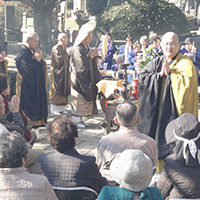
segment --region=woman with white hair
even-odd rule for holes
[[[28,151],[27,146],[22,136],[16,132],[9,132],[4,128],[0,127],[0,199],[9,200],[36,200],[34,199],[41,200],[58,200],[51,186],[46,177],[39,175],[33,174],[29,174],[24,166],[25,164],[25,159],[27,155]]]
[[[117,155],[110,165],[110,173],[113,178],[119,185],[115,187],[109,186],[104,186],[101,192],[98,197],[98,200],[114,200],[118,199],[123,200],[163,200],[162,196],[158,188],[154,187],[148,187],[151,181],[153,174],[153,165],[151,159],[145,154],[140,150],[132,149],[128,149]]]

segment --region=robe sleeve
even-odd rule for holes
[[[177,109],[178,114],[179,116],[183,114],[184,113],[189,113],[193,114],[198,118],[198,82],[196,70],[192,62],[188,57],[182,56],[182,57],[178,62],[177,64],[172,67],[171,72],[171,76],[173,93]]]
[[[30,79],[36,70],[37,71],[41,66],[41,64],[39,63],[44,62],[42,60],[39,62],[33,57],[29,57],[31,56],[27,53],[25,53],[20,55],[16,58],[16,62],[19,72],[23,78],[24,79]]]

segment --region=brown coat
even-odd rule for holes
[[[175,162],[175,158],[174,154],[172,154],[165,159],[165,163],[163,172],[161,174],[160,178],[157,183],[157,186],[160,190],[163,196],[163,198],[167,200],[175,198],[193,199],[200,198],[200,186],[199,182],[200,172],[200,167],[195,167],[187,166],[183,165],[176,161]]]
[[[96,100],[98,89],[96,85],[97,83],[100,79],[100,73],[98,69],[97,63],[95,58],[92,59],[89,55],[90,50],[89,46],[86,46],[82,43],[77,46],[74,49],[72,53],[71,64],[72,71],[71,74],[71,87],[72,85],[71,92],[72,101],[71,104],[71,111],[73,115],[84,116],[90,115],[97,114]]]
[[[51,186],[46,177],[40,175],[30,174],[26,171],[26,168],[22,167],[18,167],[20,168],[0,168],[0,199],[7,200],[57,200],[57,198]]]
[[[99,168],[101,174],[106,177],[109,181],[113,180],[110,176],[109,168],[112,161],[115,157],[115,155],[122,152],[127,149],[138,149],[142,151],[147,155],[149,156],[152,161],[154,166],[158,165],[157,164],[158,157],[157,152],[156,143],[153,139],[146,135],[138,132],[135,127],[125,127],[121,126],[118,132],[110,133],[110,134],[103,137],[102,138],[99,143],[97,147],[97,151],[95,156],[97,165]]]
[[[62,105],[66,105],[68,102],[68,96],[70,93],[70,81],[69,62],[69,57],[66,51],[66,50],[65,46],[64,48],[60,45],[56,44],[52,49],[52,57],[50,71],[50,84],[49,99],[51,104]]]

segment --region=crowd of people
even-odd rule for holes
[[[47,200],[62,199],[52,188],[78,187],[83,186],[93,189],[98,195],[95,199],[104,200],[118,199],[123,200],[158,200],[176,198],[200,198],[200,186],[198,178],[200,174],[200,123],[198,119],[198,96],[199,50],[195,48],[190,38],[185,38],[184,45],[181,49],[177,33],[167,32],[161,37],[155,35],[151,36],[149,44],[147,36],[142,36],[139,41],[133,42],[131,37],[126,37],[126,44],[120,47],[119,52],[109,33],[103,35],[97,49],[91,49],[89,45],[97,22],[92,20],[82,26],[72,47],[66,47],[69,37],[64,33],[59,33],[57,44],[52,48],[50,72],[50,87],[49,92],[50,112],[57,116],[47,125],[47,138],[54,152],[45,154],[41,149],[31,149],[38,136],[38,127],[46,125],[48,116],[47,85],[48,76],[46,62],[38,46],[39,36],[35,33],[28,33],[23,46],[15,59],[18,72],[16,80],[16,94],[9,99],[10,87],[5,51],[0,54],[0,179],[0,199],[30,199]],[[85,117],[92,116],[98,113],[96,102],[98,90],[96,85],[100,80],[105,71],[111,70],[115,71],[122,70],[123,64],[128,64],[128,70],[136,71],[136,76],[127,78],[130,82],[136,77],[139,82],[140,105],[139,109],[133,102],[125,100],[119,103],[116,108],[116,115],[114,120],[120,129],[101,138],[93,156],[82,155],[75,149],[78,137],[78,127],[86,127]],[[66,106],[71,99],[71,118],[67,115]],[[117,53],[117,63],[113,63],[113,55]]]

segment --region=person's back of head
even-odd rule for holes
[[[112,162],[110,166],[110,171],[111,175],[116,182],[122,187],[134,192],[140,192],[147,188],[150,183],[151,180],[153,175],[153,165],[151,159],[145,154],[140,150],[132,149],[128,149],[119,154],[117,154],[115,158]]]
[[[23,166],[23,162],[22,159],[25,159],[28,152],[28,150],[25,142],[24,139],[19,133],[15,132],[9,133],[5,128],[4,131],[1,129],[2,130],[0,136],[0,168],[14,168],[21,167]]]
[[[136,122],[138,118],[137,112],[137,108],[135,104],[131,103],[131,102],[126,101],[122,103],[117,106],[116,110],[116,114],[117,120],[121,126],[122,125],[128,127],[135,126]]]
[[[61,116],[56,117],[49,125],[47,129],[47,137],[50,143],[53,148],[60,152],[63,152],[72,148],[74,148],[75,144],[75,141],[78,136],[78,132],[77,127],[68,117],[64,115],[59,115]]]

